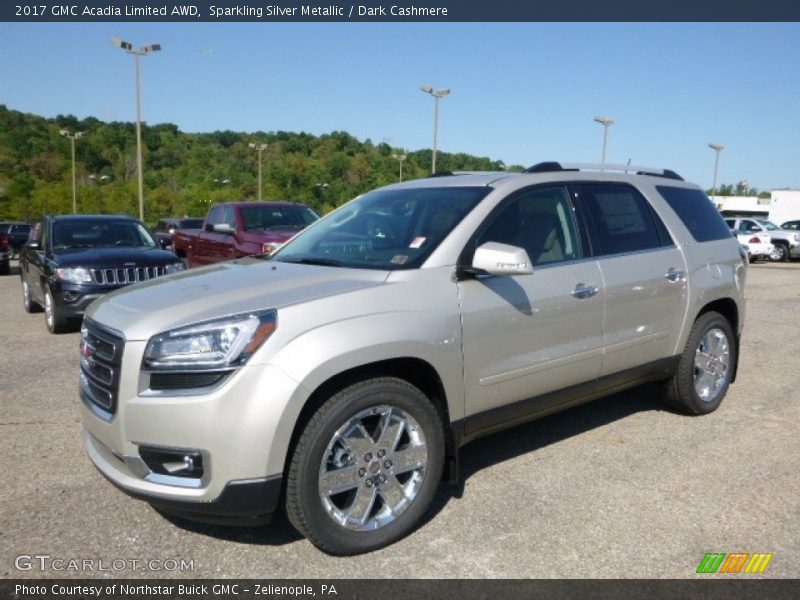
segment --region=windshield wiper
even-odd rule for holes
[[[337,267],[340,267],[344,264],[340,261],[332,259],[313,257],[293,257],[281,258],[277,258],[278,262],[283,262],[297,264],[302,264]]]

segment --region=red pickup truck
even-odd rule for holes
[[[288,202],[256,202],[244,201],[217,204],[210,207],[201,230],[179,229],[173,234],[173,251],[190,267],[205,265],[252,255],[268,254],[274,252],[299,231],[320,218],[306,205]]]

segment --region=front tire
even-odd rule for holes
[[[777,262],[783,262],[789,260],[789,250],[787,245],[781,244],[774,244],[773,250],[770,256],[770,260]]]
[[[32,299],[30,292],[30,288],[27,282],[23,278],[22,282],[23,306],[24,310],[28,313],[37,313],[42,311],[42,307]]]
[[[676,372],[666,384],[665,399],[668,405],[676,411],[694,415],[707,414],[717,409],[726,395],[736,363],[736,345],[733,330],[727,319],[719,313],[713,311],[701,315],[694,323]]]
[[[288,471],[286,497],[287,514],[293,525],[322,551],[337,555],[349,555],[372,551],[388,545],[408,534],[419,522],[431,504],[441,479],[445,447],[442,423],[436,410],[429,400],[419,389],[400,379],[386,377],[364,381],[345,388],[322,405],[307,424],[296,445]]]
[[[68,319],[60,316],[56,313],[54,299],[51,291],[48,286],[45,291],[45,308],[44,306],[46,324],[49,332],[53,334],[57,334],[64,333],[70,330],[70,323]]]

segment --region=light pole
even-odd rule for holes
[[[450,94],[450,88],[436,89],[427,84],[423,84],[420,88],[424,92],[433,96],[435,100],[434,125],[434,134],[433,147],[432,166],[431,170],[434,175],[436,172],[436,160],[438,140],[438,124],[439,102],[442,97]]]
[[[407,159],[407,155],[404,150],[402,153],[392,153],[392,157],[399,161],[399,181],[402,182],[403,180],[403,162]]]
[[[716,152],[715,164],[713,184],[712,191],[712,199],[715,197],[716,193],[719,159],[720,153],[724,148],[724,145],[717,143],[709,143],[708,146]]]
[[[258,154],[258,201],[262,201],[262,153],[269,145],[265,143],[259,144],[249,143],[249,147],[257,150]]]
[[[117,38],[112,37],[111,40],[114,45],[124,50],[125,52],[134,56],[135,64],[136,88],[136,126],[137,148],[138,189],[139,201],[139,220],[144,221],[144,202],[143,179],[142,148],[141,145],[141,112],[140,89],[140,70],[139,57],[147,54],[161,50],[161,44],[152,44],[141,46],[138,50],[134,50],[132,44]]]
[[[91,180],[94,185],[98,185],[97,194],[98,198],[97,205],[97,212],[102,213],[104,209],[103,204],[102,184],[107,183],[112,177],[106,174],[101,175],[93,174],[89,174],[87,179]]]
[[[594,121],[599,123],[603,125],[604,127],[603,145],[602,154],[601,165],[605,166],[606,158],[607,141],[608,133],[608,128],[614,124],[614,120],[610,118],[601,116],[595,116]]]
[[[72,133],[66,129],[61,129],[60,134],[66,138],[70,139],[71,145],[72,173],[72,184],[73,206],[73,214],[77,214],[77,204],[76,181],[76,169],[75,146],[75,140],[83,136],[85,132],[78,132]]]

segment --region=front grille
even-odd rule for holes
[[[81,397],[84,401],[93,405],[112,415],[116,412],[117,401],[124,341],[120,336],[100,326],[89,319],[84,319],[84,325],[81,336],[80,355],[80,391]]]
[[[165,267],[160,266],[154,267],[138,267],[107,269],[91,269],[92,278],[95,283],[102,285],[124,285],[136,283],[156,278],[164,275],[166,271]]]

